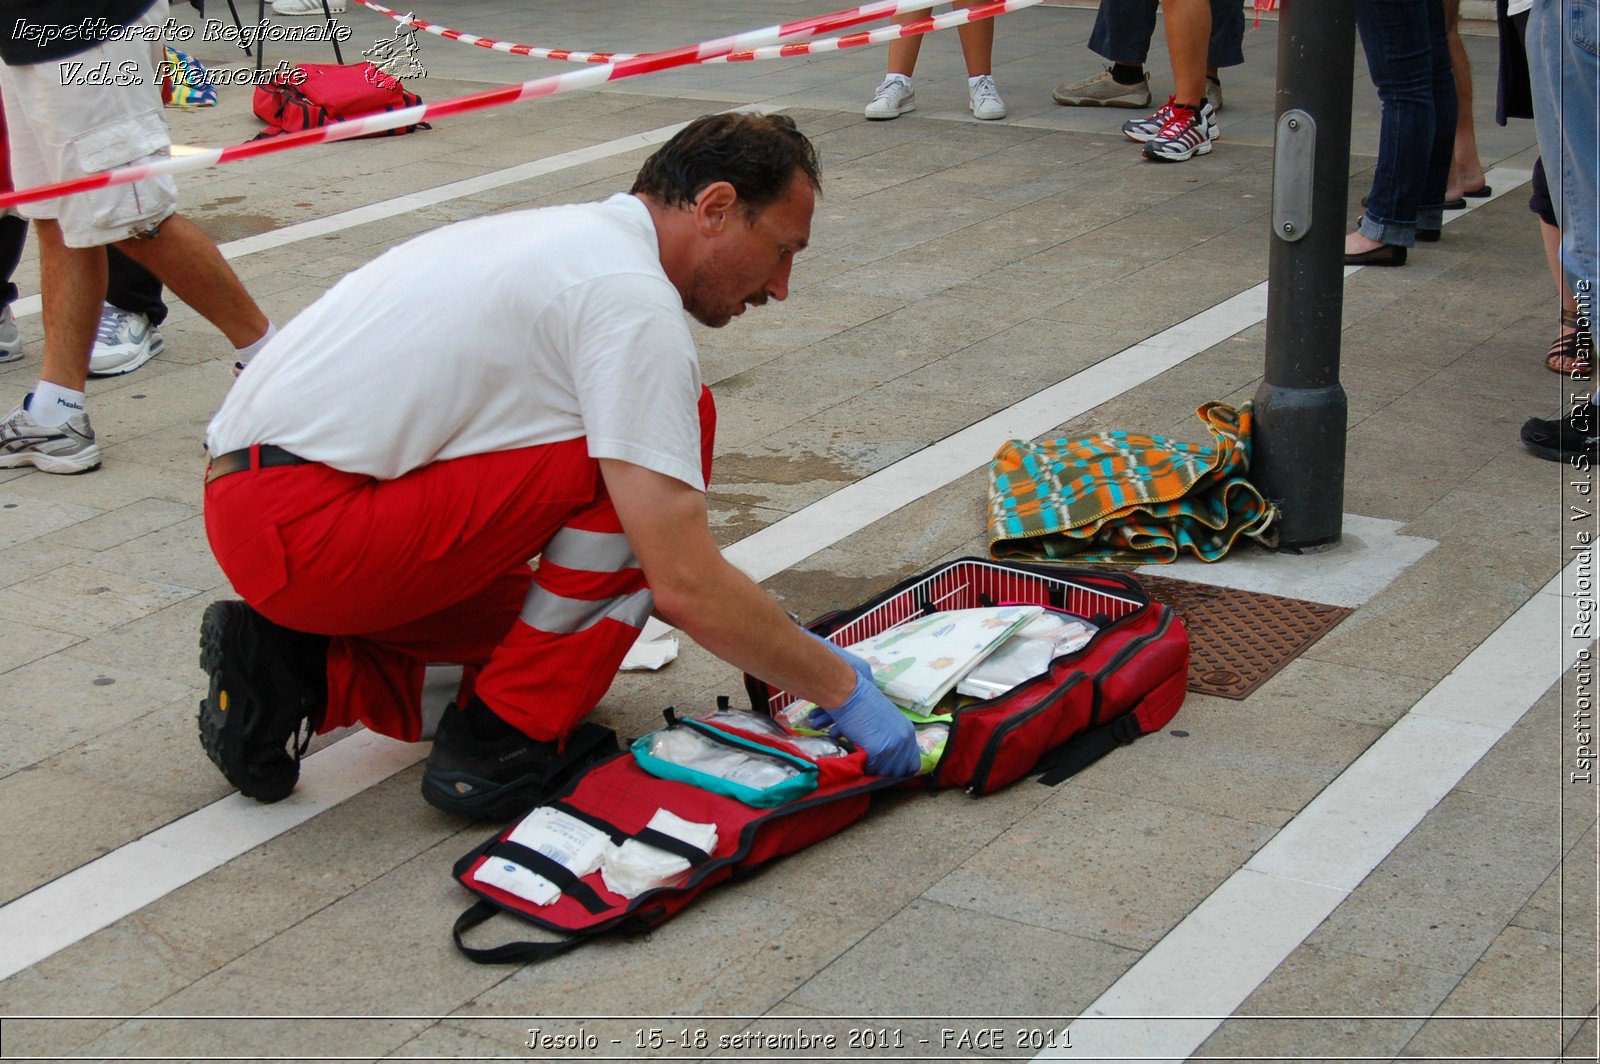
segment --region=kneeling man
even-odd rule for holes
[[[502,214],[445,226],[391,250],[348,276],[288,325],[241,375],[207,432],[206,532],[221,566],[245,601],[214,603],[202,621],[202,664],[212,680],[199,717],[205,751],[242,793],[271,802],[290,793],[308,734],[354,723],[409,742],[418,739],[424,664],[453,661],[466,666],[461,697],[440,723],[422,786],[432,805],[469,816],[509,816],[536,803],[576,755],[567,741],[610,686],[624,655],[652,610],[728,662],[829,709],[841,734],[868,752],[873,773],[908,776],[919,766],[912,726],[876,689],[864,664],[799,629],[757,585],[723,559],[710,532],[704,488],[711,464],[714,411],[683,311],[712,328],[787,292],[792,260],[807,244],[819,174],[813,147],[787,117],[727,114],[695,120],[644,163],[631,192],[599,202]]]

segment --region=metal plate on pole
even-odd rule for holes
[[[1292,109],[1284,112],[1278,120],[1275,145],[1273,208],[1273,232],[1280,239],[1291,242],[1300,240],[1310,231],[1313,215],[1312,201],[1314,186],[1316,143],[1316,124],[1314,118],[1304,110]]]

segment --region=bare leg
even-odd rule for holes
[[[1206,97],[1205,73],[1211,22],[1209,0],[1162,0],[1163,22],[1174,78],[1174,95],[1178,103],[1199,107]]]
[[[1561,231],[1541,220],[1540,227],[1549,268],[1562,300],[1562,313],[1558,338],[1551,345],[1545,356],[1546,367],[1564,375],[1586,372],[1589,364],[1587,358],[1589,344],[1580,350],[1577,337],[1580,330],[1577,304],[1562,267],[1560,259]]]
[[[174,214],[163,222],[154,237],[123,240],[116,246],[154,274],[175,294],[219,329],[236,349],[246,347],[262,337],[268,328],[268,319],[246,291],[211,239],[198,227],[179,214]]]
[[[923,35],[915,35],[895,39],[889,43],[888,54],[888,73],[897,73],[908,77],[912,76],[920,51]],[[905,12],[892,18],[894,24],[904,24],[927,16],[932,9]]]
[[[1541,218],[1540,227],[1548,264],[1555,284],[1561,296],[1563,310],[1576,317],[1577,311],[1576,300],[1566,279],[1560,258],[1561,230],[1544,222]],[[1575,331],[1575,326],[1569,328],[1563,326],[1563,335],[1571,331]]]
[[[1447,38],[1458,103],[1458,113],[1452,161],[1446,194],[1447,201],[1459,198],[1466,192],[1480,190],[1484,184],[1484,173],[1476,142],[1472,107],[1473,95],[1469,62],[1459,32],[1459,0],[1444,0],[1444,8]]]
[[[39,241],[45,346],[40,380],[80,392],[85,388],[90,355],[107,286],[107,263],[105,251],[101,247],[71,248],[64,243],[59,223],[53,220],[39,220],[34,223]]]
[[[968,76],[975,77],[992,73],[992,54],[995,31],[994,19],[990,18],[958,26],[958,33]],[[978,0],[964,0],[955,6],[964,8],[974,6]]]

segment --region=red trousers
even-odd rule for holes
[[[604,695],[651,609],[650,594],[583,438],[555,444],[439,461],[387,482],[311,464],[239,471],[207,484],[204,517],[211,548],[238,593],[264,616],[291,629],[332,636],[328,659],[328,706],[323,731],[359,722],[380,733],[411,742],[420,737],[423,670],[430,662],[465,665],[462,697],[472,690],[502,718],[537,740],[562,740]],[[709,482],[716,414],[709,391],[700,400],[703,469]]]

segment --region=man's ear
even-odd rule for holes
[[[694,204],[694,213],[697,227],[703,236],[719,235],[735,208],[738,198],[737,191],[728,181],[712,182],[701,190]]]

